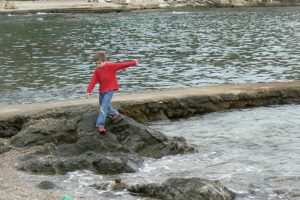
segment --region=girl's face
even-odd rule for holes
[[[98,60],[94,63],[96,63],[97,67],[100,67],[104,65],[105,63],[105,62]]]
[[[95,62],[97,66],[100,66],[101,65],[101,61],[97,61]]]

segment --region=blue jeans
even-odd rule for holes
[[[106,125],[105,124],[105,120],[107,115],[112,116],[116,115],[118,112],[118,111],[114,109],[111,105],[111,101],[114,93],[114,91],[107,91],[109,92],[99,93],[99,98],[100,112],[97,119],[96,124],[97,127]]]

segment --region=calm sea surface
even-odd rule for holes
[[[0,105],[20,103],[43,102],[53,100],[83,98],[84,93],[95,66],[92,59],[96,51],[105,51],[112,62],[133,59],[139,59],[140,66],[131,68],[119,73],[121,88],[120,92],[141,92],[149,90],[229,83],[285,81],[300,80],[300,7],[286,7],[284,8],[237,8],[215,9],[185,10],[164,10],[145,12],[98,14],[67,15],[57,18],[42,14],[31,16],[0,18]]]

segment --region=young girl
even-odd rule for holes
[[[124,69],[128,67],[137,65],[138,64],[136,60],[126,62],[122,62],[118,63],[108,62],[104,53],[97,53],[95,56],[95,61],[97,65],[86,92],[86,97],[88,97],[93,89],[96,83],[100,83],[99,90],[99,98],[100,112],[96,123],[96,127],[98,127],[98,131],[103,134],[105,133],[105,120],[107,115],[111,117],[113,120],[118,119],[120,115],[118,111],[111,106],[111,102],[114,92],[119,89],[119,87],[116,75],[117,71]]]

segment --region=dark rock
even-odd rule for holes
[[[17,116],[9,118],[5,120],[0,120],[0,138],[9,137],[11,137],[17,134],[21,129],[23,125],[28,119],[27,117],[23,116],[21,116],[17,115]]]
[[[253,100],[254,100],[258,97],[254,94],[246,93],[247,92],[242,92],[238,94],[237,95],[238,99],[242,101]]]
[[[12,137],[11,144],[16,147],[23,147],[28,146],[43,145],[52,142],[56,144],[71,143],[76,141],[78,137],[76,131],[76,124],[70,120],[60,119],[47,118],[43,119],[35,120],[37,119],[30,120],[20,132],[16,135]]]
[[[300,93],[300,92],[299,88],[297,91],[297,89],[291,90],[293,89],[286,88],[285,90],[279,91],[281,92],[281,96],[285,98],[287,97],[291,97],[295,98],[299,97]]]
[[[229,94],[221,94],[220,96],[222,100],[223,98],[223,101],[234,101],[239,100],[238,96],[235,95],[231,93],[227,93]]]
[[[43,189],[52,189],[56,187],[56,186],[53,182],[49,181],[43,181],[38,184],[38,188]]]
[[[114,174],[135,172],[141,165],[143,161],[142,157],[148,157],[159,158],[165,156],[195,151],[192,147],[187,146],[184,138],[180,137],[176,137],[170,138],[157,131],[153,130],[142,124],[137,122],[130,118],[122,115],[118,120],[107,120],[106,129],[106,134],[99,134],[95,126],[96,119],[99,112],[97,108],[89,106],[81,106],[77,107],[69,107],[61,109],[52,110],[37,114],[33,117],[23,124],[22,128],[18,134],[12,137],[11,145],[17,147],[28,147],[38,145],[44,145],[45,149],[23,157],[19,165],[19,169],[35,173],[50,174],[64,174],[70,171],[87,169],[100,174]]]
[[[125,154],[121,155],[117,154],[115,155],[105,156],[95,159],[93,163],[92,163],[97,173],[102,174],[112,174],[129,173],[136,172],[137,170],[141,165],[143,160],[135,155]]]
[[[119,143],[127,147],[132,151],[142,156],[149,157],[160,158],[167,155],[172,155],[185,153],[195,151],[192,147],[187,146],[185,139],[181,137],[177,137],[169,138],[161,133],[150,128],[142,124],[137,122],[130,118],[125,116],[121,116],[123,117],[117,121],[112,123],[112,122],[108,123],[108,127],[107,130],[115,135]]]
[[[24,171],[29,171],[34,173],[45,174],[64,174],[71,171],[79,170],[83,170],[87,169],[95,172],[99,174],[110,174],[129,173],[134,172],[142,165],[143,159],[137,156],[132,154],[112,153],[105,153],[89,151],[79,154],[78,151],[73,153],[75,154],[70,157],[70,153],[63,155],[58,151],[55,151],[51,153],[47,153],[48,149],[44,151],[41,151],[34,154],[30,154],[23,158],[18,168]]]
[[[213,96],[210,98],[211,100],[214,104],[218,104],[222,102],[224,100],[219,96]]]
[[[235,198],[235,193],[230,190],[224,186],[218,181],[214,181],[197,178],[171,178],[160,184],[153,184],[137,185],[129,187],[128,189],[132,194],[156,198],[166,200],[210,200],[231,200]]]

